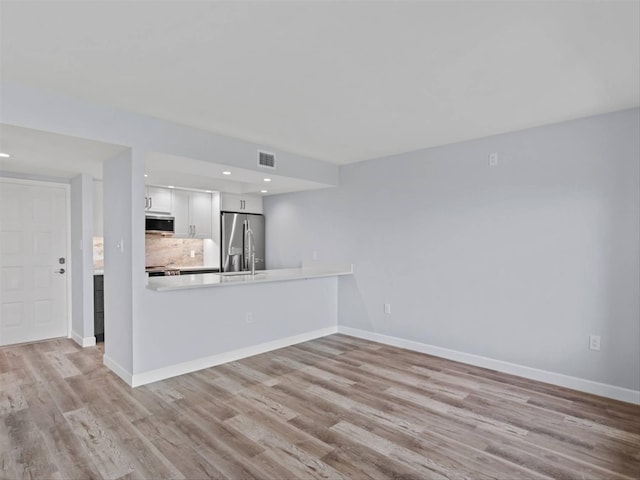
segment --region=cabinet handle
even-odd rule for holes
[[[148,209],[148,197],[145,196],[145,210]]]
[[[193,234],[194,238],[196,236],[196,232],[197,230],[196,225],[193,225]]]
[[[152,207],[152,197],[149,197],[149,209],[153,208]]]

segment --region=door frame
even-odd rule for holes
[[[72,261],[71,254],[71,216],[70,193],[70,183],[40,180],[35,180],[4,176],[0,175],[0,183],[15,183],[25,185],[47,187],[62,187],[65,192],[65,204],[66,226],[65,230],[66,240],[65,244],[66,272],[66,299],[67,333],[67,338],[71,338],[72,326],[72,270],[71,265]]]

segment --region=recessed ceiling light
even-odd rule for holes
[[[222,174],[225,175],[231,175],[231,172],[229,171],[223,171]]]
[[[264,182],[270,182],[271,180],[271,178],[264,178],[264,180],[263,178]]]
[[[261,189],[261,193],[267,193],[268,191],[263,189],[262,191]]]
[[[206,193],[212,193],[212,191],[210,190],[205,190]]]
[[[11,155],[6,153],[0,152],[0,157],[5,158],[9,158],[10,156]]]
[[[148,174],[144,174],[144,177],[147,178],[148,176]]]
[[[175,188],[173,185],[168,185],[168,188],[172,189]]]

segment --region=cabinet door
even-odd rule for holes
[[[239,212],[243,212],[242,208],[241,196],[234,194],[222,193],[220,197],[221,203],[221,208],[220,206],[221,211]]]
[[[172,213],[174,217],[174,221],[175,237],[191,237],[190,206],[190,192],[179,190],[172,190],[172,202],[173,206]]]
[[[190,223],[193,227],[192,235],[196,238],[212,238],[212,199],[211,194],[203,192],[194,192],[190,192]]]
[[[221,196],[221,211],[227,211],[245,213],[263,213],[262,202],[262,196],[242,195],[223,193]]]
[[[172,210],[172,190],[158,187],[147,187],[146,191],[148,199],[147,208],[147,212],[169,214]]]
[[[242,211],[246,213],[259,213],[259,214],[263,213],[262,198],[263,197],[257,196],[246,195],[242,197],[244,209]]]

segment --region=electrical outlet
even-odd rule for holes
[[[601,347],[601,337],[598,335],[590,335],[589,350],[600,351]]]
[[[385,303],[384,306],[384,313],[386,314],[390,314],[391,312],[391,304],[389,303]]]
[[[494,167],[498,166],[498,153],[493,152],[495,153],[489,153],[489,165],[490,167]]]
[[[190,258],[195,258],[195,252],[196,251],[192,250],[190,252]]]
[[[254,321],[253,315],[252,312],[247,312],[246,315],[246,323],[253,323]]]

